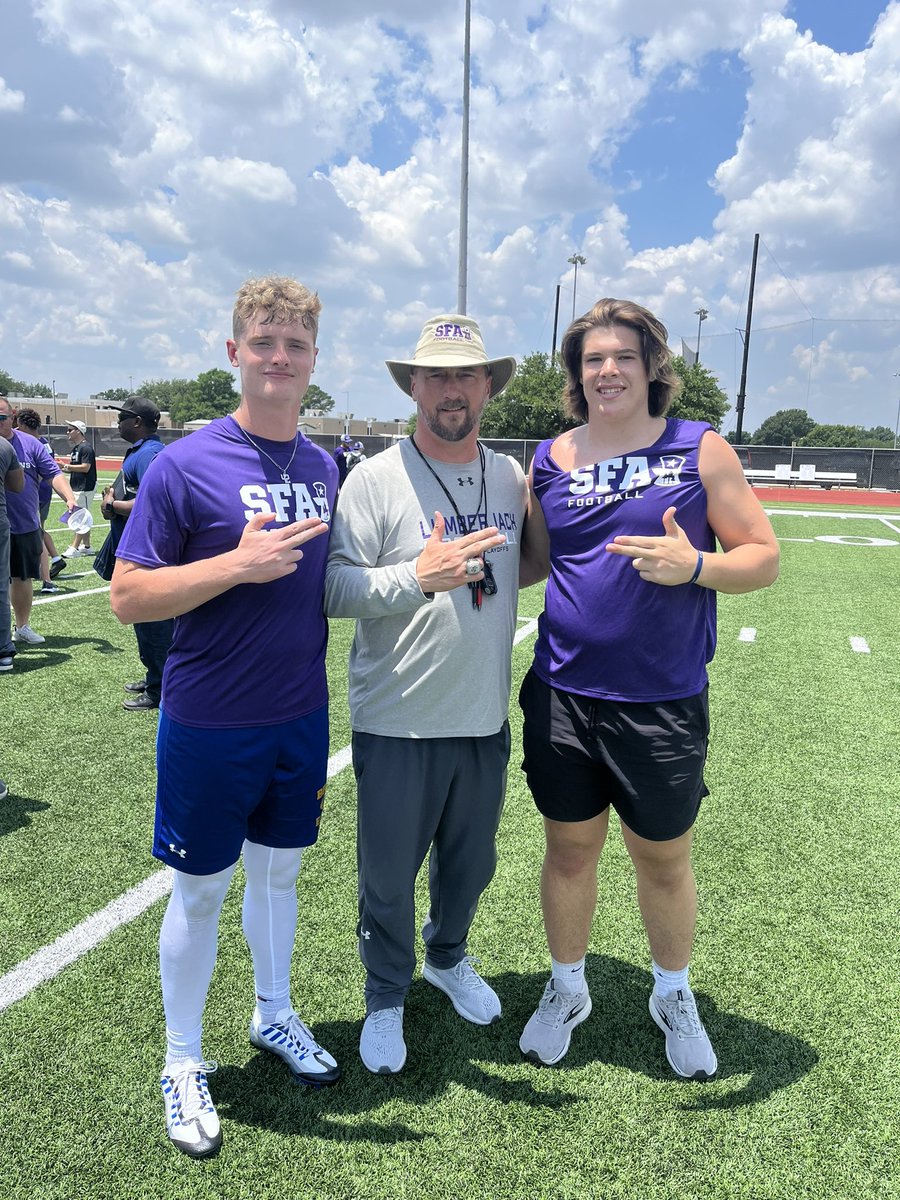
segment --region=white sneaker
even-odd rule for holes
[[[403,1070],[408,1055],[403,1033],[403,1005],[375,1011],[367,1016],[362,1028],[360,1040],[360,1054],[363,1064],[370,1072],[378,1074],[396,1074]]]
[[[545,988],[537,1009],[527,1023],[519,1042],[520,1049],[526,1058],[539,1065],[554,1065],[561,1061],[569,1049],[572,1031],[590,1015],[592,1004],[587,986],[579,993],[567,993],[556,991],[552,977]]]
[[[14,642],[22,642],[31,645],[37,645],[45,643],[45,638],[41,635],[37,633],[27,624],[14,628],[12,636]]]
[[[665,996],[660,995],[655,985],[649,1001],[649,1010],[654,1022],[665,1032],[667,1060],[675,1073],[684,1078],[701,1081],[712,1079],[717,1072],[717,1059],[697,1010],[696,1001],[690,989],[679,989]]]
[[[298,1081],[315,1086],[334,1084],[340,1076],[340,1069],[334,1059],[316,1040],[312,1032],[291,1007],[279,1011],[275,1021],[264,1021],[256,1008],[251,1019],[249,1034],[250,1042],[257,1048],[269,1051],[284,1060]]]
[[[214,1153],[221,1146],[222,1138],[219,1120],[208,1091],[207,1076],[217,1069],[217,1063],[188,1060],[164,1068],[160,1081],[166,1105],[166,1127],[169,1138],[178,1149],[195,1158],[205,1157]]]
[[[423,967],[423,977],[450,998],[454,1008],[461,1016],[473,1023],[481,1025],[490,1025],[500,1020],[501,1006],[498,996],[473,967],[473,963],[479,961],[467,955],[451,969],[437,969],[426,962]]]
[[[62,557],[66,559],[76,557],[78,557],[80,553],[79,549],[72,545],[62,551]]]

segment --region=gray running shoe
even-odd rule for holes
[[[477,960],[467,956],[452,968],[437,969],[426,962],[423,967],[423,977],[449,997],[457,1013],[470,1022],[480,1025],[490,1025],[500,1020],[501,1012],[500,1000],[494,991],[476,971],[473,965]]]
[[[526,1025],[519,1042],[520,1050],[527,1059],[539,1065],[555,1065],[561,1061],[568,1051],[573,1029],[590,1015],[592,1004],[587,985],[582,992],[570,993],[556,991],[552,977],[546,986],[537,1009]]]
[[[367,1016],[362,1028],[360,1040],[360,1055],[363,1063],[370,1072],[378,1074],[396,1074],[403,1070],[408,1055],[403,1033],[403,1005],[372,1012]]]
[[[674,1072],[682,1078],[700,1081],[710,1080],[715,1076],[717,1069],[717,1059],[697,1010],[695,997],[689,989],[683,990],[679,989],[666,996],[659,995],[655,985],[649,1001],[650,1016],[665,1034],[666,1057]]]

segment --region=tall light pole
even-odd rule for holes
[[[461,169],[459,216],[458,281],[457,313],[466,314],[467,294],[467,242],[469,163],[469,120],[471,0],[466,0],[465,13],[463,95],[462,116]]]
[[[698,315],[698,331],[697,340],[696,363],[699,364],[700,358],[701,326],[704,320],[706,320],[709,314],[707,309],[701,307],[697,310],[695,310],[695,315]]]
[[[52,381],[52,394],[54,413],[54,425],[58,424],[57,413],[57,402],[56,397],[55,378]]]
[[[898,443],[898,434],[900,434],[900,399],[898,399],[898,404],[897,417],[895,425],[894,442],[894,448],[896,451]],[[900,378],[900,372],[894,372],[894,378]]]
[[[572,312],[572,320],[574,323],[576,308],[577,286],[577,279],[578,265],[586,265],[586,260],[581,254],[574,254],[567,259],[568,263],[574,265],[573,299]]]

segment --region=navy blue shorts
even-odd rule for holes
[[[328,749],[328,705],[287,723],[251,727],[206,729],[181,724],[160,713],[157,743],[157,790],[153,855],[181,872],[200,875],[214,874],[239,861],[244,839],[273,848],[301,848],[315,843],[324,800]]]
[[[695,822],[701,799],[709,794],[703,776],[708,744],[709,724],[707,690],[689,698],[646,703],[628,703],[586,697],[551,688],[530,669],[523,682],[518,699],[524,715],[523,746],[523,769],[536,806],[545,818],[563,823],[590,820],[612,806],[624,824],[640,837],[655,841],[671,840],[685,834]]]

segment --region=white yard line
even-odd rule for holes
[[[158,870],[48,945],[43,947],[0,977],[0,1011],[19,1001],[40,985],[52,979],[68,966],[96,947],[118,928],[133,921],[171,890],[171,870]],[[327,772],[329,780],[351,764],[351,746],[345,746],[329,758]],[[518,644],[537,630],[537,618],[518,618],[526,622],[516,633],[514,643]]]
[[[858,636],[851,636],[849,640],[852,650],[857,653],[869,654],[871,651],[866,639]]]
[[[755,642],[757,633],[756,629],[751,627],[745,627],[740,630],[738,637],[738,640],[742,642],[751,643]]]

